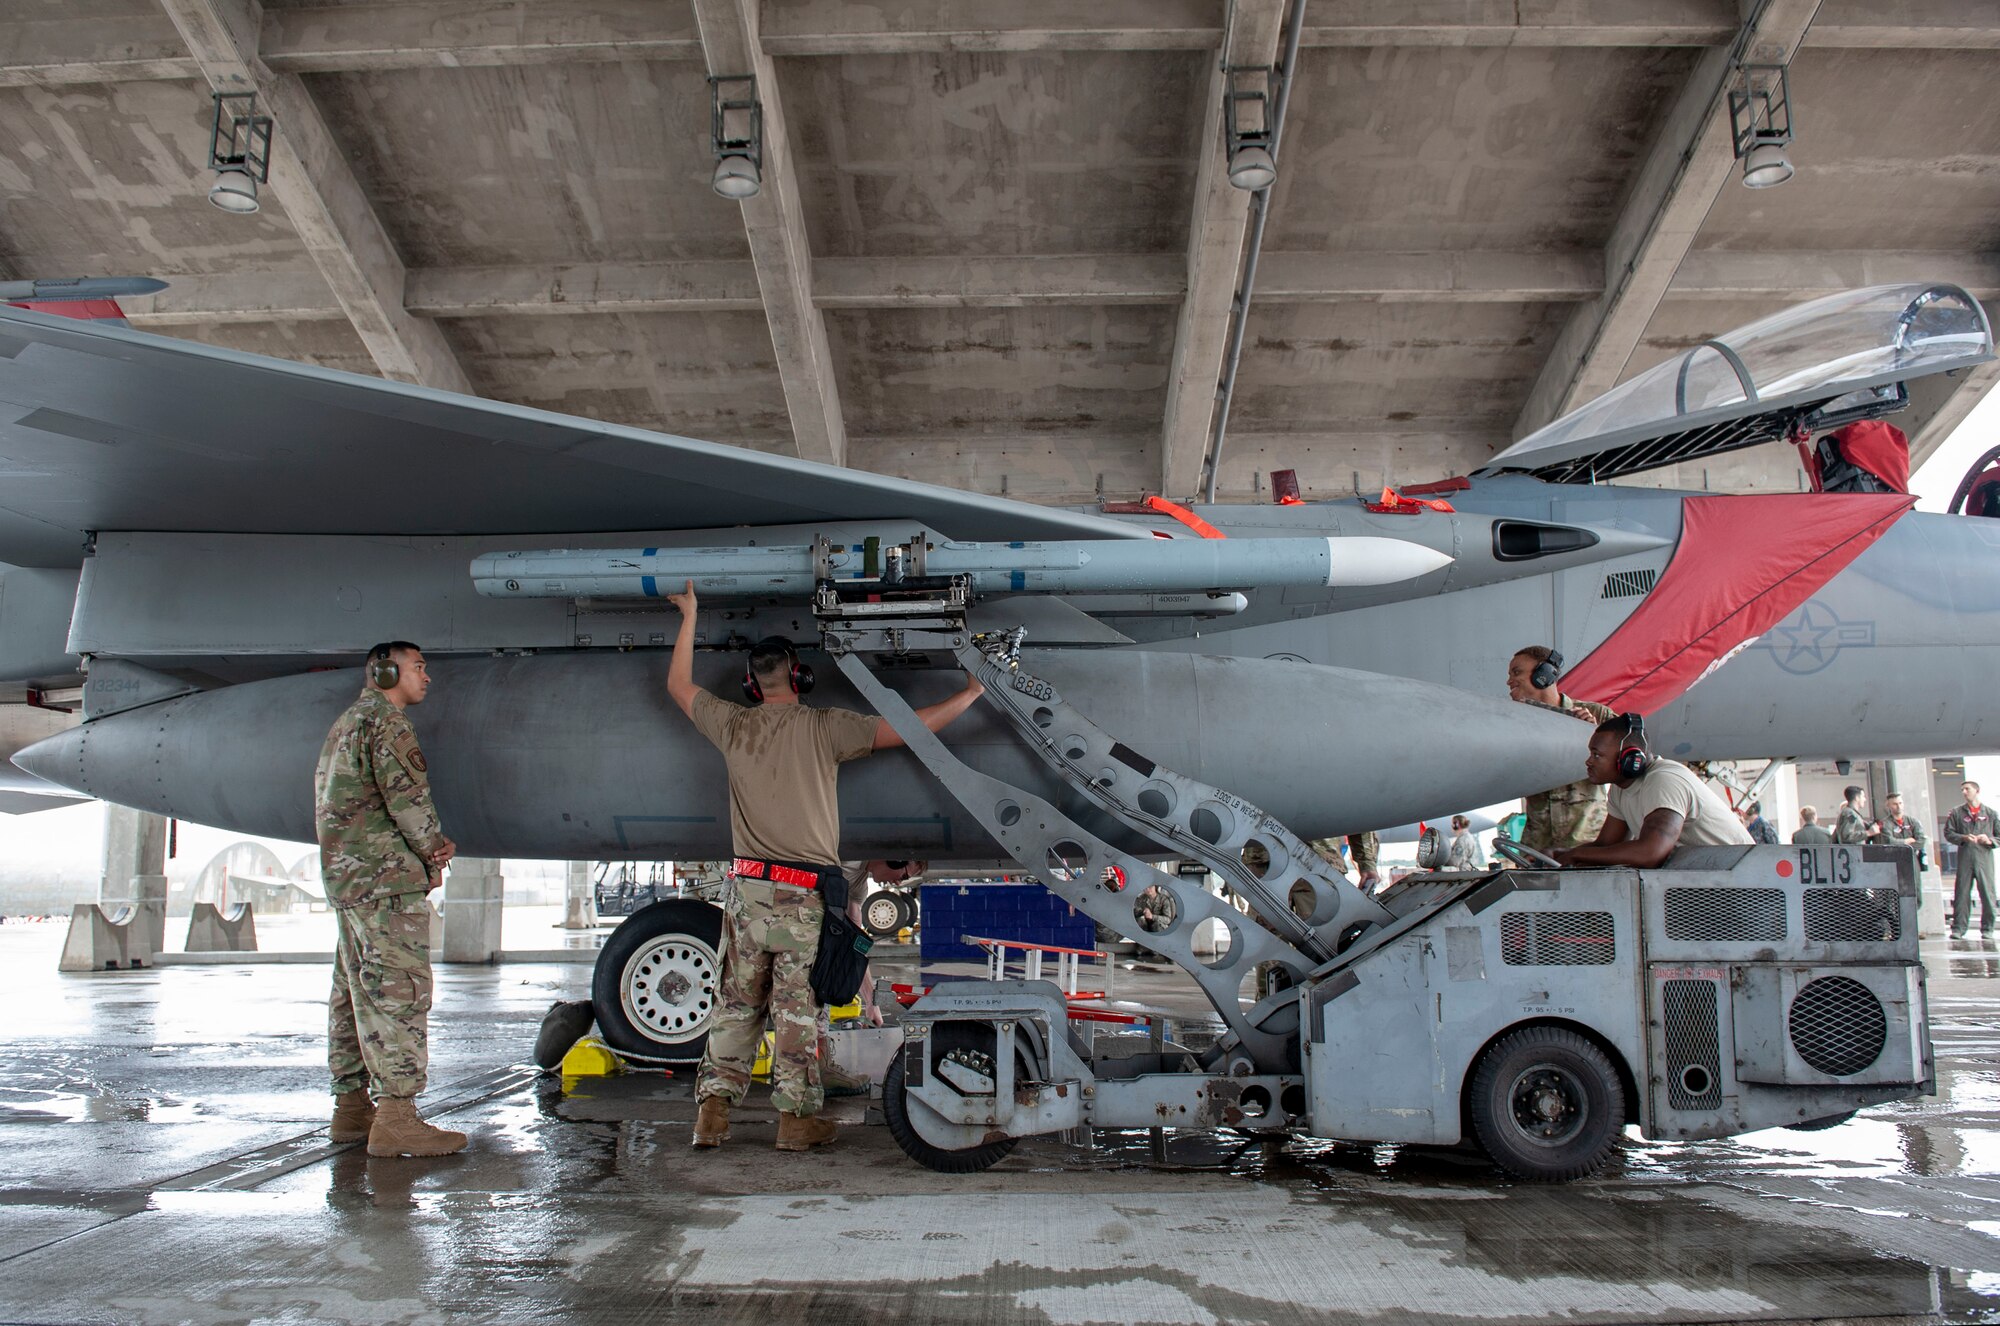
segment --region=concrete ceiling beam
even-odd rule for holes
[[[1647,157],[1634,176],[1604,252],[1604,293],[1575,312],[1558,337],[1516,422],[1514,435],[1523,437],[1616,385],[1721,190],[1734,178],[1736,166],[1727,103],[1735,47],[1710,49],[1697,61],[1689,81],[1667,113]],[[1743,47],[1746,58],[1761,62],[1789,62],[1822,0],[1740,0],[1756,23]]]
[[[757,195],[740,201],[741,211],[799,457],[837,465],[845,463],[845,429],[823,313],[814,305],[811,251],[804,220],[801,190],[773,59],[759,44],[760,0],[693,0],[707,70],[712,77],[752,74],[762,109],[762,185]]]
[[[209,84],[218,92],[256,91],[261,111],[274,119],[269,186],[361,340],[384,376],[442,390],[475,394],[444,335],[434,323],[410,315],[403,306],[405,270],[401,259],[320,110],[298,75],[273,73],[259,61],[256,44],[261,15],[257,0],[160,0]]]
[[[259,51],[267,68],[280,73],[356,72],[381,69],[701,59],[700,35],[684,14],[653,0],[412,0],[408,3],[289,8],[262,14]],[[902,0],[865,4],[849,0],[776,7],[763,16],[762,48],[773,56],[804,57],[935,52],[1214,50],[1220,41],[1219,8],[1212,0],[1105,0],[1083,9],[1065,0],[1017,0],[1003,13],[975,0]],[[1310,13],[1302,39],[1305,46],[1594,47],[1719,46],[1731,39],[1737,20],[1727,0],[1464,0],[1355,0],[1333,18]],[[199,78],[202,71],[170,24],[143,16],[57,18],[0,22],[0,87]],[[1804,44],[1821,49],[2000,49],[2000,29],[1989,0],[1929,0],[1886,8],[1874,0],[1830,0]]]
[[[700,37],[688,8],[652,0],[503,0],[469,3],[465,0],[422,0],[406,4],[273,9],[262,16],[262,50],[272,69],[300,73],[451,66],[487,66],[651,60],[697,61],[703,57]]]
[[[0,22],[0,86],[54,86],[81,83],[195,79],[201,71],[166,14],[156,13],[108,17],[68,17]]]
[[[1162,432],[1160,493],[1182,497],[1196,492],[1211,439],[1235,293],[1248,229],[1251,195],[1229,182],[1223,116],[1229,79],[1218,60],[1209,67],[1186,264],[1186,284],[1175,339]],[[1230,11],[1235,26],[1222,59],[1238,67],[1273,66],[1277,59],[1285,9],[1284,0],[1236,0]]]
[[[1757,252],[1710,250],[1689,252],[1675,274],[1669,293],[1670,299],[1769,300],[1802,301],[1869,286],[1923,282],[1946,282],[1962,286],[1981,299],[2000,295],[2000,253],[1896,251]]]

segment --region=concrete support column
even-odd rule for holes
[[[1903,799],[1905,815],[1924,826],[1926,834],[1925,867],[1920,879],[1919,933],[1926,937],[1945,933],[1946,894],[1949,888],[1938,868],[1939,852],[1938,827],[1943,810],[1936,806],[1929,759],[1908,759],[1891,762],[1888,767],[1892,784]],[[1885,813],[1878,805],[1873,812],[1879,818]]]
[[[567,865],[565,897],[565,913],[562,925],[564,929],[589,929],[596,926],[598,918],[590,869],[592,863],[588,861],[569,861]]]
[[[449,963],[493,963],[500,952],[504,893],[503,865],[498,859],[458,858],[449,865],[442,891],[443,936],[440,960]]]
[[[164,949],[168,884],[165,867],[169,823],[165,816],[107,803],[104,839],[103,871],[99,892],[99,903],[113,909],[130,903],[138,910],[133,923],[142,926],[147,960]]]

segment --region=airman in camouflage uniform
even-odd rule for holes
[[[755,1052],[767,1015],[774,1029],[773,1097],[780,1113],[776,1149],[803,1152],[833,1140],[838,1129],[817,1115],[823,1099],[810,973],[818,950],[824,907],[845,908],[848,888],[839,865],[838,766],[903,742],[880,718],[850,710],[808,707],[802,701],[813,680],[788,641],[771,637],[752,647],[742,681],[750,707],[721,699],[693,681],[697,603],[692,581],[668,600],[683,614],[666,679],[669,697],[724,757],[728,779],[734,860],[724,904],[723,949],[719,1001],[696,1084],[697,1114],[691,1140],[696,1147],[718,1147],[730,1138],[729,1111],[747,1092]],[[927,729],[937,731],[973,704],[984,688],[972,678],[957,695],[914,712]]]
[[[1575,847],[1595,842],[1607,818],[1606,789],[1585,779],[1525,798],[1526,821],[1519,841],[1524,845],[1549,855],[1558,849]],[[1592,726],[1617,716],[1608,706],[1562,694],[1556,686],[1533,687],[1532,674],[1537,665],[1547,661],[1553,652],[1544,646],[1532,646],[1517,653],[1511,660],[1507,679],[1511,699],[1555,709]]]
[[[432,1001],[429,892],[456,849],[442,833],[429,791],[427,763],[403,706],[422,701],[430,681],[419,649],[398,641],[370,652],[370,682],[329,731],[315,773],[315,816],[324,885],[336,917],[338,934],[329,1011],[329,1066],[337,1103],[330,1135],[335,1142],[368,1139],[371,1155],[442,1155],[464,1146],[464,1135],[433,1128],[418,1119],[412,1102],[427,1083],[427,1013]]]

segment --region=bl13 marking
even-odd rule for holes
[[[1802,847],[1797,854],[1802,883],[1820,885],[1846,885],[1853,881],[1853,864],[1851,848],[1842,846],[1828,848]]]

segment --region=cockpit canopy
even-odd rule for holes
[[[1804,303],[1713,339],[1653,368],[1507,448],[1479,470],[1482,475],[1525,471],[1550,482],[1592,483],[1783,438],[1798,425],[1811,432],[1891,413],[1908,402],[1904,384],[1913,379],[1977,364],[1994,358],[1992,329],[1979,302],[1957,285],[1903,284],[1850,291]]]

